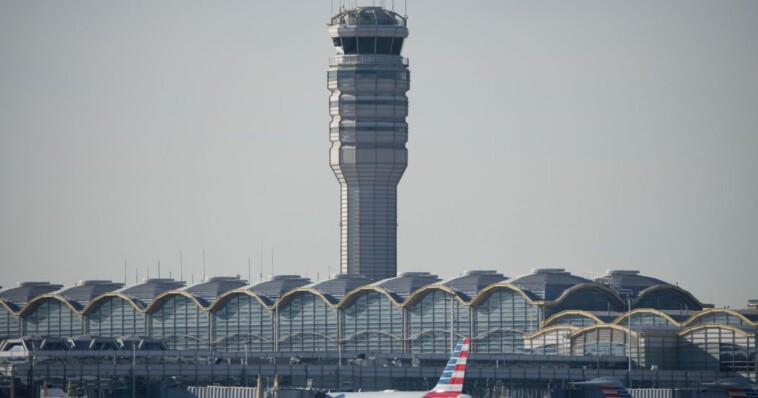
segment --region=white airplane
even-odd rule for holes
[[[633,398],[618,378],[612,377],[602,377],[583,382],[574,382],[573,385],[592,386],[597,386],[602,392],[605,398]]]
[[[709,383],[705,383],[701,384],[709,390],[725,390],[728,394],[730,398],[758,398],[758,393],[753,385],[744,379],[734,378],[728,378]]]
[[[405,391],[387,390],[379,392],[332,392],[325,394],[331,398],[471,398],[471,396],[462,393],[469,347],[470,342],[469,338],[461,338],[455,348],[436,386],[431,391]]]

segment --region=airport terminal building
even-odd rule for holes
[[[590,280],[559,269],[535,269],[529,274],[513,278],[488,270],[470,271],[446,280],[425,272],[406,273],[376,282],[352,275],[335,275],[332,279],[314,282],[296,275],[280,275],[251,285],[237,277],[213,277],[192,286],[170,279],[150,279],[128,288],[110,281],[83,281],[71,287],[39,282],[23,282],[0,293],[0,337],[7,339],[30,335],[67,338],[82,335],[110,337],[138,335],[162,341],[170,350],[210,350],[221,352],[284,353],[352,358],[380,353],[405,357],[428,354],[448,355],[452,339],[470,335],[472,356],[490,357],[507,354],[605,358],[630,357],[633,368],[664,370],[708,370],[732,372],[755,378],[757,355],[758,309],[711,308],[680,287],[630,270],[609,271],[603,276]]]
[[[102,280],[85,280],[68,287],[48,282],[24,282],[0,292],[0,377],[27,375],[31,391],[38,377],[82,380],[85,375],[104,380],[116,391],[136,390],[141,377],[144,392],[155,386],[216,384],[245,385],[256,372],[272,378],[286,375],[289,384],[303,386],[314,379],[322,386],[341,386],[345,379],[367,389],[419,389],[438,377],[457,338],[471,337],[467,390],[483,395],[505,379],[543,388],[599,376],[627,375],[641,385],[695,386],[702,382],[741,374],[756,381],[758,316],[755,300],[744,309],[712,308],[679,286],[630,270],[611,270],[600,276],[582,277],[558,268],[535,269],[524,275],[507,275],[494,270],[473,270],[445,280],[429,272],[397,273],[397,186],[407,166],[409,61],[400,54],[409,35],[406,17],[380,7],[347,8],[340,1],[340,10],[329,22],[328,33],[336,52],[328,66],[330,166],[340,184],[340,273],[327,280],[312,281],[297,275],[276,275],[254,284],[237,277],[210,277],[195,285],[171,279],[147,279],[133,286]],[[14,352],[24,352],[26,360],[10,363]],[[163,352],[152,357],[151,348]],[[122,351],[133,351],[131,359]]]

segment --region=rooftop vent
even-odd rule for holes
[[[174,282],[176,281],[172,278],[143,278],[143,283],[163,283]]]
[[[357,278],[361,278],[365,279],[365,275],[361,274],[356,274],[352,273],[354,274],[333,274],[331,279],[346,279]]]
[[[464,270],[462,274],[467,276],[480,275],[493,275],[497,274],[497,271],[493,270]]]
[[[562,268],[535,268],[531,269],[532,274],[561,274],[568,273]]]
[[[748,307],[753,308],[758,308],[758,299],[752,299],[748,300]]]
[[[641,272],[637,270],[606,270],[606,274],[609,275],[637,275]]]
[[[19,287],[24,287],[43,286],[51,286],[50,282],[46,282],[38,281],[37,282],[33,281],[26,281],[22,282],[18,282],[17,285]],[[61,285],[56,285],[59,286]]]
[[[424,277],[433,276],[428,272],[403,272],[398,275],[400,277]]]
[[[241,281],[245,282],[247,281],[241,280],[239,275],[236,276],[218,276],[208,277],[203,280],[203,282],[216,282],[235,281]]]
[[[110,280],[79,280],[76,284],[76,286],[84,286],[103,285],[107,285],[112,284],[114,283]]]
[[[299,275],[271,275],[269,280],[296,280],[301,279],[303,278]]]

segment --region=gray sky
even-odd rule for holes
[[[508,276],[519,276],[536,267],[563,267],[579,275],[627,267],[684,287],[705,302],[741,307],[756,293],[758,246],[758,23],[758,1],[439,1],[417,0],[408,5],[410,37],[404,52],[411,64],[409,167],[399,186],[398,270],[430,270],[446,278],[467,269],[496,269]],[[272,245],[276,273],[299,273],[315,279],[338,269],[338,184],[329,167],[327,64],[333,50],[326,32],[330,1],[2,1],[0,7],[0,283],[7,288],[22,280],[48,280],[69,285],[82,278],[122,280],[125,260],[130,284],[162,265],[162,275],[179,275],[179,251],[183,251],[185,280],[202,276],[202,249],[207,250],[207,275],[247,275],[251,256],[253,280],[258,280],[263,236],[264,275],[270,274]]]

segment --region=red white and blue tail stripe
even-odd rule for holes
[[[462,393],[470,341],[470,338],[461,338],[455,348],[436,386],[423,396],[427,398],[454,398],[459,397]]]
[[[603,377],[584,382],[577,382],[571,384],[578,385],[597,386],[602,392],[605,398],[632,398],[631,394],[627,391],[619,379],[612,377]]]

